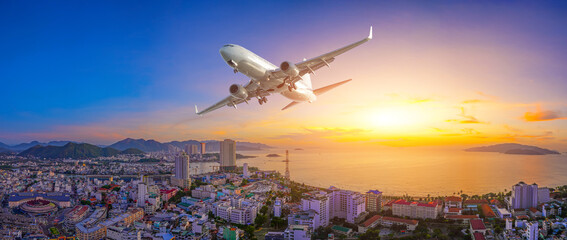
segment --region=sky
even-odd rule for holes
[[[567,27],[567,3],[563,1],[532,2],[374,1],[233,1],[229,2],[211,1],[94,1],[90,2],[58,1],[1,1],[0,6],[0,101],[4,103],[0,110],[0,142],[11,144],[33,141],[70,140],[101,144],[109,144],[127,137],[164,141],[193,139],[200,140],[228,138],[265,143],[276,146],[306,146],[397,147],[482,145],[504,142],[517,142],[567,151]],[[284,61],[296,62],[322,54],[366,37],[370,26],[374,28],[374,38],[365,44],[338,57],[329,67],[318,70],[312,78],[314,89],[347,79],[352,81],[323,95],[315,102],[280,111],[290,100],[278,95],[270,96],[268,103],[261,106],[256,102],[239,105],[237,110],[227,107],[201,117],[194,115],[194,104],[203,109],[228,96],[228,86],[234,83],[245,84],[248,80],[243,74],[234,74],[217,51],[226,43],[239,44],[277,65]]]

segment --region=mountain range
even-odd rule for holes
[[[477,147],[465,149],[465,151],[472,152],[497,152],[507,154],[530,155],[537,155],[556,154],[560,154],[559,152],[555,151],[534,146],[518,144],[516,143],[502,143],[504,144],[499,144],[488,146]]]
[[[178,141],[174,141],[162,143],[151,139],[150,140],[126,138],[126,139],[117,142],[108,146],[109,147],[121,151],[131,148],[140,150],[144,152],[169,151],[175,151],[185,149],[185,145],[198,145],[200,151],[200,142],[195,140]],[[21,152],[36,146],[64,146],[69,143],[78,143],[73,141],[54,141],[46,142],[33,141],[28,143],[22,143],[11,146],[0,142],[0,152],[12,152],[16,153]],[[236,147],[238,151],[261,150],[271,148],[270,146],[261,143],[241,142],[237,142]],[[209,140],[205,141],[202,141],[206,143],[206,152],[219,152],[220,146],[219,141],[213,140]]]
[[[43,146],[63,146],[68,143],[73,141],[51,141],[46,143],[37,141],[31,141],[33,142],[26,143],[22,143],[15,145],[11,146],[0,142],[0,152],[20,152],[30,148],[38,145]]]
[[[120,154],[143,154],[145,153],[137,149],[130,148],[123,151],[118,150],[109,147],[103,148],[91,144],[83,143],[76,143],[70,142],[62,146],[46,146],[36,145],[18,154],[19,156],[28,157],[34,157],[50,159],[60,159],[65,158],[78,159],[114,156]]]
[[[136,139],[128,138],[108,146],[119,150],[123,150],[129,148],[136,148],[146,152],[166,151],[175,150],[180,150],[185,149],[185,146],[190,145],[198,145],[200,151],[201,146],[199,141],[194,140],[178,141],[174,141],[162,143],[154,140]],[[259,150],[271,148],[270,146],[261,143],[241,142],[236,142],[236,150],[241,151]],[[206,152],[220,152],[220,142],[215,140],[208,140],[202,142],[206,143]]]

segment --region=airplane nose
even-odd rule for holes
[[[229,59],[229,55],[227,50],[226,47],[222,47],[219,51],[221,56],[226,60]]]

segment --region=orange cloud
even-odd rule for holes
[[[534,112],[526,112],[522,118],[524,120],[529,122],[538,121],[547,121],[563,119],[567,119],[564,115],[563,117],[561,113],[557,111],[543,110],[538,107],[538,109]]]
[[[476,99],[468,99],[470,100],[466,100],[461,103],[466,104],[480,103],[485,102],[484,100]]]
[[[465,110],[462,106],[461,108],[461,114],[458,115],[463,118],[465,119],[450,119],[446,121],[449,122],[455,122],[463,124],[472,124],[485,123],[479,120],[475,117],[471,115],[467,115],[465,112]]]

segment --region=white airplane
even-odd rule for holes
[[[282,109],[282,111],[299,103],[306,102],[310,103],[316,100],[318,96],[353,79],[350,79],[317,89],[312,89],[310,74],[314,74],[314,71],[325,66],[334,61],[335,57],[352,49],[372,39],[372,27],[370,27],[369,36],[359,41],[333,51],[308,60],[305,59],[297,64],[287,61],[282,62],[279,68],[273,64],[250,51],[240,46],[233,44],[227,44],[220,49],[220,53],[222,57],[233,70],[236,73],[241,72],[252,80],[244,86],[235,83],[229,87],[230,95],[219,102],[199,112],[195,104],[196,114],[202,115],[225,106],[234,107],[243,102],[248,103],[252,98],[256,98],[260,105],[267,102],[267,96],[274,93],[279,93],[285,97],[293,101]]]

